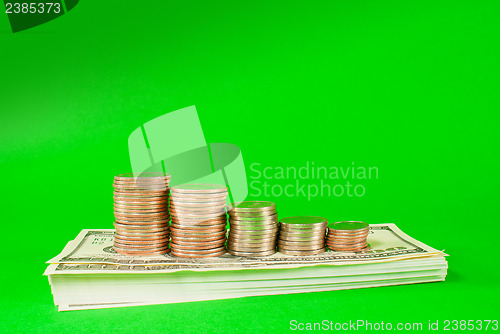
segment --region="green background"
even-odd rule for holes
[[[2,175],[2,254],[1,331],[24,332],[275,332],[287,331],[290,321],[352,320],[422,322],[440,319],[499,319],[498,192],[500,13],[499,1],[427,1],[291,2],[81,1],[70,13],[38,27],[13,35],[5,13],[0,14],[0,113],[0,168]],[[56,312],[47,278],[42,275],[46,260],[54,256],[83,228],[112,228],[112,176],[130,170],[127,143],[128,135],[142,124],[164,113],[195,104],[208,142],[230,142],[240,147],[247,167],[254,162],[272,166],[302,166],[308,161],[327,166],[378,166],[380,179],[366,183],[367,193],[363,198],[274,198],[281,216],[308,214],[323,215],[332,220],[358,219],[371,223],[393,222],[413,237],[450,254],[448,278],[443,283],[226,300],[103,310]]]

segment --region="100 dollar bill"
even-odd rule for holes
[[[292,268],[316,265],[343,265],[394,261],[403,259],[445,255],[445,254],[414,239],[404,233],[394,224],[372,224],[368,238],[371,249],[367,251],[356,253],[352,253],[328,251],[322,254],[311,256],[289,256],[279,253],[267,257],[253,258],[238,257],[228,254],[214,258],[189,259],[176,257],[168,254],[151,256],[128,256],[119,254],[113,249],[114,229],[104,229],[82,230],[74,241],[70,241],[61,254],[46,262],[52,264],[58,264],[63,268],[65,264],[91,264],[95,268],[98,263],[99,271],[113,272],[134,271],[142,272],[147,271],[157,272],[163,270],[173,271],[178,270],[223,270]],[[66,271],[73,267],[76,272],[80,266],[66,266]]]

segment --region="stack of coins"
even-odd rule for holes
[[[144,173],[140,175],[128,174],[122,174],[114,178],[114,210],[115,220],[114,225],[116,229],[114,244],[114,248],[118,253],[126,255],[145,255],[162,254],[168,252],[169,233],[168,188],[170,175],[162,173]]]
[[[344,221],[342,222],[331,223],[328,227],[327,246],[332,250],[342,252],[354,252],[363,251],[369,249],[367,242],[367,238],[369,231],[369,225],[366,223],[358,221]]]
[[[186,184],[175,186],[171,188],[170,200],[170,212],[172,217],[171,232],[171,254],[180,257],[195,258],[219,256],[225,254],[226,228],[227,221],[226,208],[226,198],[229,193],[226,186],[214,184]]]
[[[280,223],[278,246],[279,253],[280,252],[287,255],[296,255],[300,256],[311,255],[316,255],[325,252],[325,242],[326,228],[328,223],[326,218],[315,216],[296,216],[294,217],[281,218]]]
[[[276,207],[275,203],[266,201],[246,201],[246,202],[232,203],[228,211],[230,218],[229,222],[230,226],[227,248],[229,253],[236,256],[252,257],[273,255],[276,251],[276,240],[278,229]]]

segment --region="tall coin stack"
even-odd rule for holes
[[[226,229],[227,217],[225,208],[228,191],[226,186],[214,184],[185,184],[175,186],[171,188],[170,200],[170,210],[172,218],[171,231],[171,254],[180,257],[192,258],[213,257],[225,254]]]
[[[126,255],[145,255],[162,254],[168,252],[169,233],[168,188],[171,175],[160,173],[144,173],[140,175],[128,174],[122,174],[114,177],[114,210],[115,220],[114,224],[116,231],[114,241],[114,248],[118,253]]]
[[[228,211],[230,227],[227,246],[229,253],[236,256],[252,257],[257,256],[267,256],[276,253],[276,240],[278,229],[276,207],[275,203],[266,201],[247,201],[245,202],[232,203]]]
[[[315,216],[297,216],[293,217],[281,218],[280,225],[278,243],[278,251],[287,255],[296,255],[300,256],[311,255],[316,255],[325,252],[325,244],[326,228],[328,223],[326,218]]]
[[[328,226],[327,245],[331,250],[342,252],[356,252],[366,250],[368,249],[367,238],[369,231],[369,226],[367,223],[356,221],[345,221],[341,222],[332,223]]]

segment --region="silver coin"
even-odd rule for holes
[[[291,232],[287,231],[284,231],[280,229],[280,236],[281,234],[284,238],[291,237],[321,237],[325,239],[326,235],[325,231],[317,231],[313,232],[307,231],[295,231]]]
[[[228,245],[227,250],[230,251],[228,250],[239,252],[262,252],[275,251],[275,247],[270,247],[266,246],[262,247],[245,247],[230,245]]]
[[[276,209],[276,204],[272,202],[268,201],[244,201],[242,202],[231,203],[228,209],[232,211],[243,212],[256,212],[271,211],[275,211]]]
[[[234,230],[234,229],[229,232],[232,236],[236,236],[241,238],[253,236],[258,237],[266,237],[277,236],[277,231],[248,231]]]
[[[322,226],[301,227],[297,227],[290,225],[286,225],[280,224],[280,230],[287,232],[318,232],[323,231],[323,233],[326,233],[326,229]]]
[[[243,257],[259,257],[268,256],[272,255],[276,253],[276,250],[272,250],[264,252],[241,252],[237,251],[229,250],[228,251],[231,255]]]
[[[326,228],[328,223],[327,219],[323,217],[315,216],[294,216],[292,217],[281,218],[280,220],[280,224],[285,225],[289,225],[297,228],[301,228],[302,227],[307,228],[313,226],[323,226]]]
[[[227,193],[228,191],[227,187],[223,185],[217,184],[182,184],[180,185],[172,186],[171,189],[172,194],[196,194],[200,193],[207,194]]]
[[[277,225],[263,226],[257,226],[245,225],[247,226],[241,225],[231,225],[230,223],[230,229],[234,230],[235,231],[245,231],[243,232],[252,231],[270,231],[268,232],[274,231],[278,231],[278,227]]]
[[[279,238],[283,240],[294,241],[316,240],[325,240],[325,236],[323,234],[313,235],[306,235],[306,236],[295,234],[280,232],[279,237]]]
[[[277,220],[277,214],[272,214],[274,215],[271,215],[263,217],[245,217],[237,216],[239,217],[230,216],[230,218],[232,221],[251,222],[271,222],[269,221],[276,222]]]
[[[181,209],[203,208],[201,209],[208,208],[217,208],[222,209],[226,208],[226,206],[225,202],[215,201],[217,202],[202,202],[198,203],[194,202],[184,202],[176,201],[175,203],[173,202],[169,203],[171,208]]]
[[[247,248],[251,250],[249,251],[254,251],[257,249],[261,249],[262,251],[266,250],[270,250],[276,248],[276,244],[274,243],[259,244],[251,243],[247,243],[243,244],[229,241],[227,243],[228,247],[234,250],[242,252],[246,252],[244,248]]]
[[[260,238],[261,237],[255,238],[241,237],[233,235],[229,233],[228,238],[228,240],[230,240],[234,242],[249,243],[260,243],[264,242],[268,243],[272,242],[276,242],[276,238],[275,236]]]
[[[304,256],[317,255],[325,252],[326,249],[324,248],[320,249],[311,251],[306,251],[302,250],[298,251],[288,250],[282,249],[278,249],[279,252],[286,255],[299,256]]]
[[[236,219],[243,218],[260,218],[264,219],[267,217],[276,215],[277,213],[276,211],[260,212],[235,212],[231,210],[228,209],[228,214]]]

